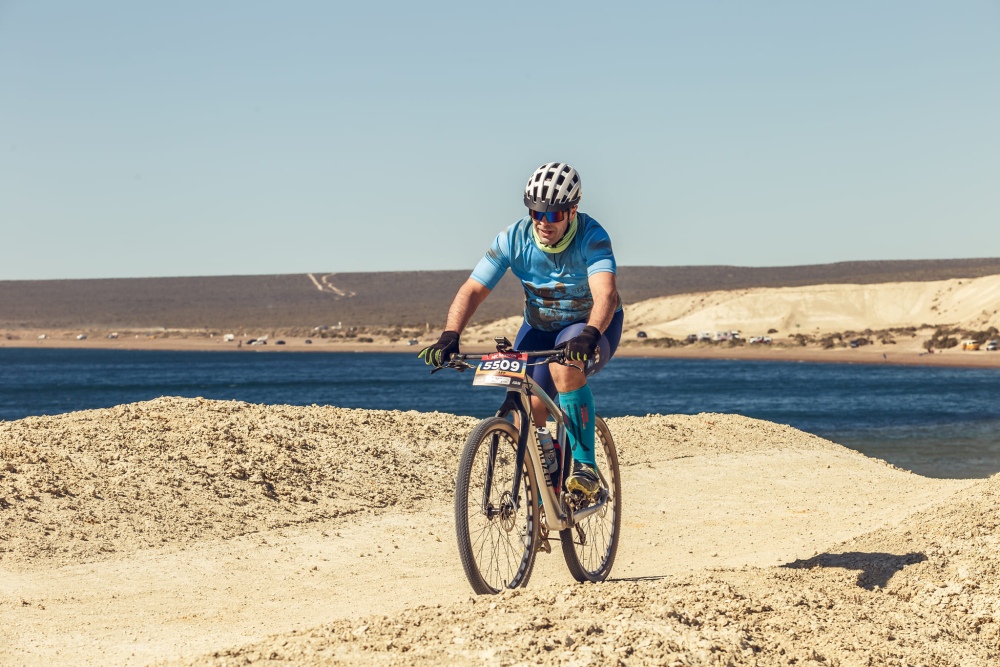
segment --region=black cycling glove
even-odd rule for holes
[[[594,357],[597,346],[602,334],[596,327],[590,326],[586,326],[577,336],[559,345],[559,347],[565,346],[566,352],[566,358],[572,361],[586,361]]]
[[[436,343],[423,349],[418,355],[428,365],[440,368],[450,360],[451,354],[459,354],[459,333],[454,331],[444,331]]]

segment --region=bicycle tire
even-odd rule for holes
[[[511,423],[502,418],[492,417],[481,421],[469,435],[460,460],[455,495],[456,534],[460,558],[467,578],[474,591],[479,594],[495,594],[504,588],[518,588],[526,585],[533,570],[539,537],[537,495],[530,460],[525,456],[519,492],[520,504],[515,510],[511,493],[515,466],[518,432]],[[485,512],[483,499],[491,447],[495,441],[496,447],[493,453],[493,480]]]
[[[600,474],[607,484],[609,496],[605,509],[582,520],[578,525],[586,537],[585,543],[580,540],[577,525],[559,532],[564,558],[572,576],[579,582],[593,582],[604,581],[610,574],[620,541],[621,521],[621,487],[617,451],[609,429],[601,416],[595,418],[596,438],[603,446],[595,452]],[[600,451],[604,451],[604,461],[601,460]]]

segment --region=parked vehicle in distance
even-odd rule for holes
[[[77,341],[78,340],[83,340],[87,339],[87,335],[85,334],[80,334],[76,336]]]
[[[980,348],[980,343],[976,341],[971,339],[961,341],[961,349],[964,351],[978,351]]]
[[[637,338],[647,338],[647,333],[644,331],[638,331],[636,335],[637,335]]]
[[[226,342],[231,342],[235,339],[235,335],[230,333],[231,334],[225,334],[223,337],[223,341]]]
[[[407,346],[411,346],[419,344],[419,340],[417,339],[411,339],[407,341]]]
[[[769,336],[753,336],[748,339],[748,344],[768,344],[772,343],[772,338]]]
[[[712,341],[712,332],[700,332],[697,336],[697,341]]]
[[[284,345],[286,344],[284,340],[277,340],[275,343],[275,345]]]
[[[698,335],[696,334],[689,334],[686,338],[686,342],[690,344],[690,343],[694,343],[698,341]]]
[[[1000,340],[996,339],[988,341],[984,349],[987,351],[997,351],[1000,347]]]
[[[304,344],[312,344],[312,343],[311,339],[305,339]]]

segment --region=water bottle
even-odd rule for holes
[[[558,471],[559,464],[550,431],[546,427],[536,428],[536,433],[541,450],[542,464],[546,473],[551,475]]]

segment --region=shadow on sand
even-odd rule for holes
[[[914,552],[902,555],[877,552],[847,552],[837,554],[825,553],[806,560],[797,560],[781,566],[792,569],[841,568],[851,570],[859,570],[857,585],[871,591],[876,587],[884,588],[892,576],[907,566],[928,560],[923,553]]]

